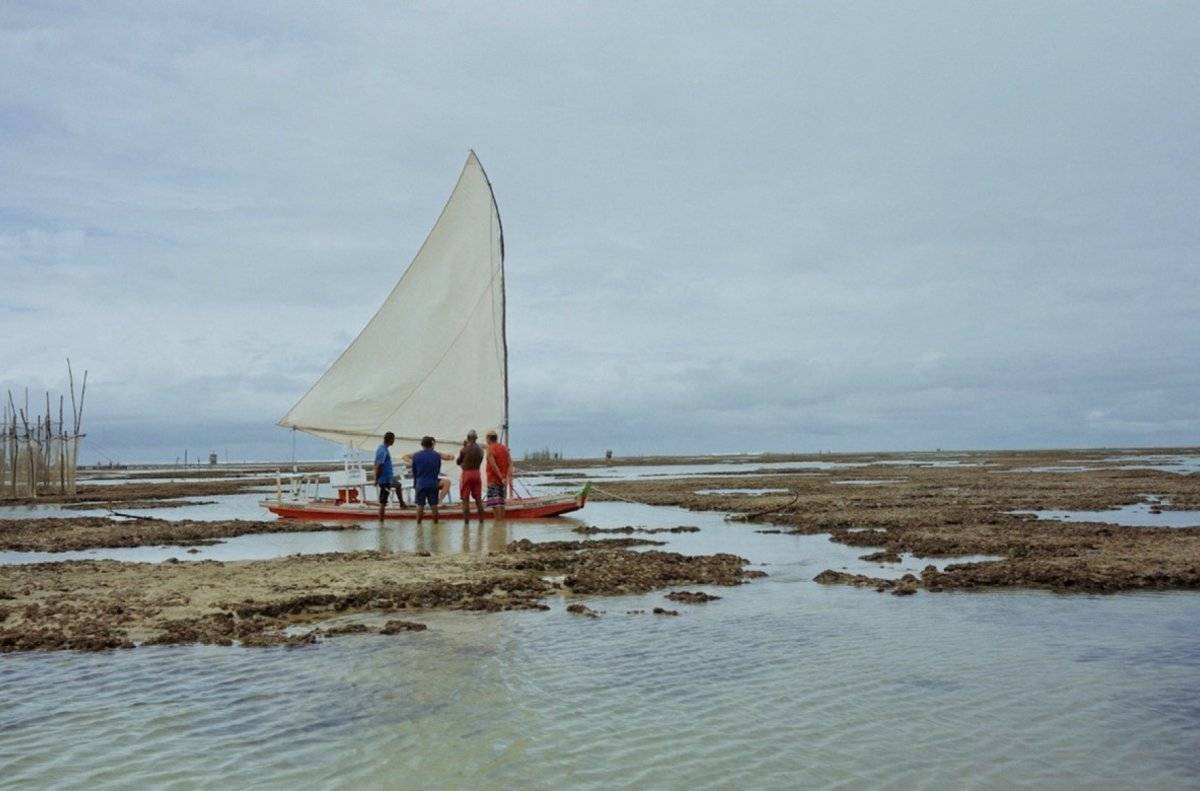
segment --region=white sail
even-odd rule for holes
[[[385,431],[393,431],[399,439],[416,440],[427,434],[446,442],[461,439],[469,429],[507,429],[507,376],[502,228],[490,184],[476,156],[471,152],[455,187],[433,229],[392,292],[361,333],[278,424],[359,448],[373,448]]]

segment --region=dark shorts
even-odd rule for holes
[[[464,502],[470,497],[481,499],[482,493],[482,481],[479,469],[469,470],[463,469],[460,481],[460,497]]]
[[[400,480],[395,480],[389,483],[379,486],[379,500],[380,504],[386,505],[389,499],[389,494],[392,489],[396,490],[397,500],[403,506],[403,495],[402,490],[403,482]]]
[[[486,503],[488,507],[503,507],[505,503],[505,486],[502,484],[488,484],[487,491]]]
[[[438,505],[439,495],[439,488],[437,484],[433,486],[418,488],[416,491],[416,504],[418,507],[427,505],[432,507]]]

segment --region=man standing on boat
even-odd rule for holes
[[[379,490],[379,518],[384,520],[386,507],[389,497],[389,491],[394,488],[397,496],[397,501],[400,507],[404,508],[403,493],[403,479],[394,475],[393,463],[390,454],[390,447],[394,442],[395,437],[393,432],[389,431],[384,434],[382,444],[378,446],[375,456],[374,474],[376,484]]]
[[[494,519],[498,522],[503,522],[505,518],[505,504],[507,491],[511,480],[511,458],[508,448],[498,440],[498,433],[491,429],[486,436],[487,446],[486,459],[488,484],[487,489],[487,504],[493,511]]]
[[[439,520],[438,506],[439,500],[439,479],[442,460],[452,461],[455,457],[434,451],[435,439],[427,435],[421,439],[422,450],[403,457],[404,461],[410,464],[413,471],[417,511],[416,521],[419,525],[422,521],[425,505],[430,506],[435,524]]]
[[[476,504],[480,524],[484,519],[484,509],[482,499],[482,482],[480,469],[484,459],[484,452],[477,442],[477,433],[473,429],[468,432],[467,437],[457,457],[457,463],[462,470],[460,481],[460,497],[462,504],[464,523],[469,524],[470,501],[473,497]]]

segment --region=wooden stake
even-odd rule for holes
[[[16,432],[16,424],[17,416],[16,409],[11,390],[8,390],[8,397],[11,420],[11,430],[10,434],[12,441],[11,457],[12,461],[11,494],[13,498],[17,498],[17,466],[18,458]]]
[[[66,455],[67,449],[65,433],[63,429],[63,414],[64,398],[60,392],[59,425],[59,437],[60,447],[59,458],[60,462],[59,466],[60,478],[60,494],[67,494],[66,479],[65,471],[66,467]]]
[[[72,409],[74,425],[73,435],[77,435],[79,427],[79,419],[76,406],[74,381],[73,374],[69,358],[67,358],[70,390],[72,402]]]
[[[78,415],[76,419],[76,435],[78,435],[82,424],[82,418],[87,381],[88,372],[85,368],[85,370],[81,387]]]
[[[35,475],[32,448],[30,446],[30,440],[31,434],[27,416],[28,398],[28,388],[26,388],[26,410],[20,410],[20,415],[24,430],[24,436],[26,448],[26,457],[28,461],[29,473],[28,481],[30,485],[30,493],[31,497],[35,498]]]
[[[44,453],[45,458],[43,472],[43,481],[45,486],[49,489],[50,483],[51,460],[52,446],[52,424],[50,394],[46,390],[46,406],[45,421],[46,431]]]

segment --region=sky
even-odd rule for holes
[[[1028,2],[796,3],[22,3],[0,3],[0,394],[65,390],[66,360],[89,372],[83,461],[155,462],[215,452],[231,461],[289,459],[292,435],[275,424],[367,322],[413,258],[473,148],[490,174],[505,227],[513,451],[547,447],[571,455],[837,450],[841,451],[1200,445],[1200,5],[1193,3]],[[300,437],[301,458],[337,459],[337,445]]]

